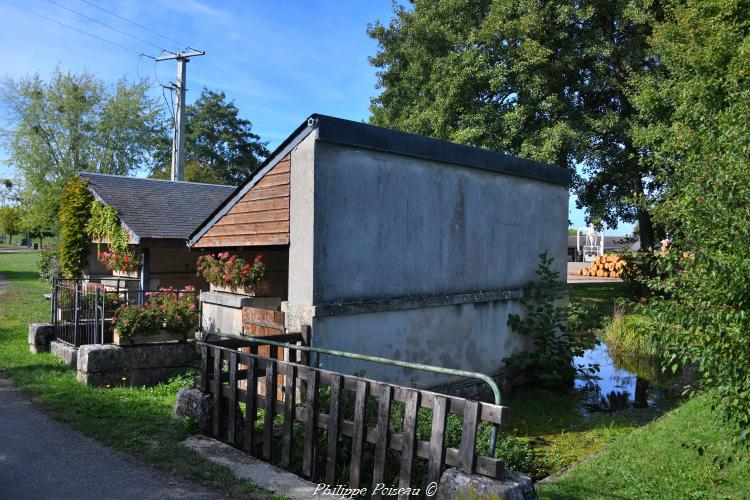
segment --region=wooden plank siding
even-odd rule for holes
[[[250,190],[195,243],[196,248],[279,245],[289,245],[289,208],[290,186],[290,156],[288,155],[256,183]]]

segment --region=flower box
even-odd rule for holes
[[[261,280],[252,286],[248,287],[240,287],[226,286],[210,284],[210,291],[230,293],[238,295],[251,296],[268,296],[270,293],[269,283],[265,280]]]
[[[117,329],[115,329],[113,337],[113,344],[120,346],[127,346],[147,344],[156,344],[174,342],[186,342],[190,332],[185,332],[177,333],[164,330],[159,330],[159,333],[148,335],[137,335],[130,337],[125,337],[120,335]]]

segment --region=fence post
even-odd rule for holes
[[[53,276],[52,281],[52,291],[50,299],[51,304],[50,307],[50,323],[54,325],[55,323],[56,310],[56,306],[57,282],[57,278]]]
[[[96,337],[99,336],[99,344],[103,344],[103,327],[101,330],[99,326],[100,318],[103,322],[104,313],[103,308],[103,303],[101,310],[101,317],[99,307],[101,295],[98,287],[95,290],[94,313],[94,343],[96,343]],[[98,335],[100,331],[102,335]]]
[[[74,327],[73,338],[75,347],[79,347],[79,298],[80,282],[75,281],[74,290]]]

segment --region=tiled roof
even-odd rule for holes
[[[88,181],[89,188],[96,198],[117,210],[121,220],[138,238],[175,239],[187,240],[191,233],[234,191],[235,187],[231,186],[184,182],[101,174],[84,172],[79,175]]]

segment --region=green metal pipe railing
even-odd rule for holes
[[[225,334],[206,333],[203,340],[208,342],[207,337],[214,336],[221,338],[230,338],[257,344],[267,345],[322,354],[407,368],[480,380],[489,385],[493,393],[496,406],[502,404],[501,392],[495,381],[487,375],[482,373],[403,361],[336,350],[265,340],[261,337],[253,337]],[[490,457],[494,457],[497,440],[497,424],[493,424],[488,452]]]

